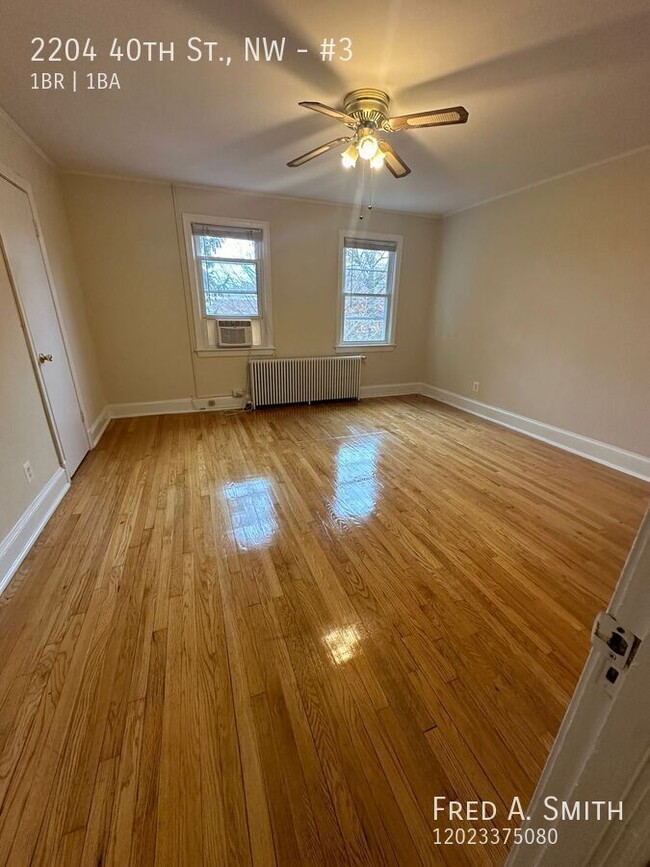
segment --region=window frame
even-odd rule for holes
[[[381,350],[389,350],[396,347],[395,341],[401,261],[403,242],[403,236],[390,234],[360,231],[356,230],[339,230],[339,260],[338,311],[337,337],[335,345],[336,352],[344,352],[351,349],[359,348]],[[392,266],[389,271],[389,290],[386,296],[375,296],[387,298],[386,326],[386,336],[384,341],[344,341],[345,285],[345,242],[348,237],[357,241],[387,242],[396,245],[392,262]]]
[[[270,265],[270,223],[194,213],[183,213],[182,217],[185,240],[192,316],[194,327],[194,351],[200,355],[253,355],[274,354],[273,340],[272,303]],[[260,230],[262,234],[259,257],[246,262],[256,262],[258,278],[258,316],[215,316],[206,313],[201,266],[203,258],[196,255],[192,225],[197,223],[213,226],[217,228],[249,229]],[[221,347],[211,344],[208,340],[206,322],[223,319],[249,319],[260,322],[261,344],[243,348]]]

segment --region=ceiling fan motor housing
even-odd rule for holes
[[[388,95],[383,91],[371,88],[361,88],[347,94],[344,100],[344,111],[364,125],[371,124],[378,129],[382,127],[388,115],[389,99]]]

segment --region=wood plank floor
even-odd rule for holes
[[[115,421],[76,474],[72,487],[0,601],[0,864],[21,865],[336,865],[500,864],[505,846],[435,847],[432,808],[434,794],[507,803],[517,794],[527,803],[586,656],[593,615],[606,604],[650,496],[649,485],[425,399],[401,398],[246,414],[192,414]]]

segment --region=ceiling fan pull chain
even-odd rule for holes
[[[366,185],[366,161],[363,161],[362,166],[361,189],[359,217],[359,221],[364,219],[363,211],[365,195]]]

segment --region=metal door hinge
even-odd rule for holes
[[[604,651],[607,655],[607,662],[604,672],[604,677],[610,687],[617,682],[619,676],[630,664],[637,650],[641,640],[629,630],[620,625],[612,615],[606,612],[600,612],[596,617],[592,628],[591,641],[594,648]]]

